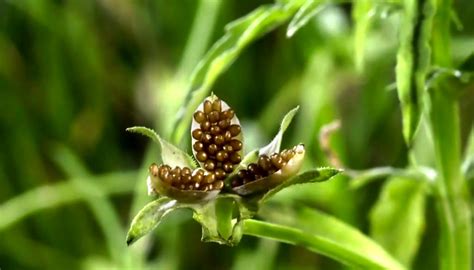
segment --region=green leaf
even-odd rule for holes
[[[340,169],[328,168],[319,168],[306,171],[295,176],[285,181],[281,184],[270,190],[260,199],[261,204],[262,203],[283,189],[293,185],[319,182],[323,182],[329,180],[334,176],[342,172]]]
[[[306,0],[302,7],[298,10],[295,16],[291,20],[287,29],[287,37],[292,37],[299,29],[307,24],[309,20],[322,10],[327,6],[327,4],[323,5],[323,0]]]
[[[279,207],[278,210],[272,209],[260,211],[260,215],[276,224],[253,220],[244,220],[244,234],[258,237],[271,239],[290,244],[302,246],[309,250],[329,257],[348,266],[360,269],[405,269],[400,263],[375,242],[363,234],[358,230],[333,217],[315,210],[304,207],[298,207],[298,211],[286,210]]]
[[[272,141],[267,145],[259,149],[259,155],[266,154],[266,155],[270,155],[274,153],[278,153],[280,150],[281,143],[283,136],[283,135],[291,122],[295,115],[298,111],[299,109],[299,105],[291,110],[286,114],[282,120],[279,131]]]
[[[468,182],[472,185],[472,181],[474,180],[474,127],[471,127],[471,130],[469,138],[466,149],[464,161],[462,166],[462,170],[465,177]]]
[[[418,181],[407,178],[401,178],[397,177],[389,179],[384,186],[379,198],[370,214],[371,236],[396,258],[406,266],[410,266],[419,248],[425,224],[425,215],[424,217],[427,186],[427,182]]]
[[[134,218],[132,222],[126,238],[127,245],[130,245],[146,234],[150,232],[158,226],[161,221],[163,217],[175,209],[182,207],[176,200],[171,200],[167,198],[163,197],[149,203],[143,208],[139,212]]]
[[[247,15],[229,24],[226,28],[226,34],[215,43],[197,66],[193,73],[189,87],[189,91],[183,106],[179,112],[173,130],[172,139],[176,142],[181,141],[184,135],[188,129],[195,109],[204,98],[209,95],[211,88],[215,81],[237,58],[243,50],[251,43],[263,35],[287,21],[296,11],[302,3],[299,1],[290,1],[286,4],[276,3],[272,5],[265,5],[258,8]]]
[[[350,171],[346,173],[352,177],[350,184],[350,187],[354,189],[360,188],[376,180],[380,179],[384,179],[388,177],[396,176],[413,179],[419,181],[430,182],[434,182],[437,175],[435,170],[431,168],[419,166],[415,168],[403,168],[385,167],[381,167],[373,168],[361,171]]]
[[[400,33],[400,43],[397,55],[396,77],[398,94],[401,104],[403,120],[403,134],[406,142],[409,146],[419,125],[424,104],[425,84],[426,77],[430,63],[430,58],[431,50],[429,44],[431,36],[431,30],[433,22],[434,8],[434,0],[424,0],[420,1],[404,0],[402,5],[404,6]]]
[[[355,22],[354,39],[355,60],[356,66],[358,70],[362,70],[363,66],[365,45],[367,34],[370,29],[371,24],[374,16],[371,13],[374,7],[374,3],[373,0],[358,0],[353,3],[353,13],[352,15]]]
[[[125,130],[129,132],[141,134],[150,138],[157,143],[159,143],[161,147],[161,155],[163,164],[170,165],[168,166],[175,167],[173,166],[196,168],[197,165],[193,158],[186,153],[181,150],[177,147],[165,140],[160,137],[156,132],[151,129],[144,127],[130,127]]]

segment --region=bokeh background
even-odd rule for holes
[[[180,1],[148,0],[135,1],[121,0],[0,0],[0,269],[342,269],[341,264],[298,247],[245,237],[239,246],[233,248],[200,242],[200,226],[190,218],[191,212],[182,211],[169,216],[151,237],[127,249],[125,235],[131,219],[147,201],[145,182],[146,168],[152,161],[159,162],[159,151],[146,138],[125,132],[126,127],[138,125],[152,127],[165,137],[170,134],[173,121],[187,91],[186,85],[195,66],[214,42],[223,35],[226,24],[271,1],[229,0],[184,0]],[[234,108],[243,124],[247,150],[266,143],[277,131],[280,119],[289,110],[299,104],[301,109],[285,138],[284,147],[303,141],[308,148],[307,167],[333,165],[358,170],[381,166],[405,167],[407,151],[401,133],[401,116],[394,83],[399,15],[388,12],[379,15],[367,37],[364,70],[357,70],[354,61],[353,23],[351,17],[352,4],[328,5],[290,40],[286,36],[286,24],[251,44],[216,82],[212,91]],[[340,176],[330,182],[287,190],[275,198],[275,203],[291,204],[297,202],[316,207],[370,234],[369,212],[379,196],[383,182],[375,182],[358,189],[350,189],[348,176]],[[468,0],[454,1],[459,27],[453,27],[453,56],[458,63],[474,50],[474,5]],[[414,262],[414,269],[433,269],[436,265],[437,230],[434,209],[428,208],[424,237]],[[474,94],[469,90],[462,100],[463,138],[467,138],[472,124],[469,116],[474,115]],[[340,128],[331,133],[327,146],[321,147],[321,127],[340,120]],[[432,161],[431,153],[426,151],[425,158]],[[188,140],[180,146],[190,149]]]

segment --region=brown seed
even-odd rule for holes
[[[193,146],[193,149],[196,151],[202,151],[204,148],[204,144],[202,142],[198,141],[196,141]]]
[[[222,145],[225,141],[224,136],[222,135],[216,135],[214,138],[214,143],[218,145]]]
[[[211,127],[211,123],[209,121],[205,121],[201,123],[200,126],[202,130],[203,131],[209,131],[210,127]]]
[[[179,183],[181,179],[180,174],[172,173],[171,172],[172,182],[175,183]]]
[[[203,185],[201,188],[201,190],[206,192],[207,191],[209,190],[209,185]]]
[[[197,160],[201,162],[203,162],[207,160],[207,154],[203,151],[199,151],[196,155]]]
[[[209,148],[207,149],[209,154],[212,155],[214,155],[219,150],[217,145],[215,144],[211,144],[207,147]]]
[[[231,120],[234,116],[234,111],[231,109],[227,109],[229,110],[224,111],[221,113],[222,119],[226,119]]]
[[[242,179],[246,178],[248,173],[247,170],[243,169],[241,170],[239,170],[238,174],[237,174],[240,179]]]
[[[187,189],[189,190],[193,190],[194,189],[194,185],[193,184],[189,184],[188,186],[187,184]]]
[[[195,182],[194,185],[194,189],[196,189],[196,190],[200,188],[201,184],[199,182]]]
[[[181,176],[190,175],[191,175],[192,172],[190,168],[188,167],[183,167],[181,170]]]
[[[240,135],[241,129],[240,125],[234,125],[236,124],[232,125],[229,128],[229,130],[232,136],[237,136],[239,133]]]
[[[222,162],[218,161],[216,163],[216,168],[222,168],[223,165]]]
[[[232,133],[228,130],[227,130],[224,135],[224,140],[228,142],[229,141],[231,141],[232,137]]]
[[[253,178],[253,180],[258,180],[262,178],[263,178],[263,176],[259,174],[255,174]]]
[[[224,182],[219,180],[220,181],[216,181],[213,185],[213,189],[216,190],[221,190],[223,188],[224,184]]]
[[[225,163],[224,162],[223,168],[225,172],[229,173],[233,171],[233,164],[229,162]]]
[[[221,180],[225,178],[226,176],[226,174],[224,170],[222,169],[216,169],[215,174],[216,179]]]
[[[267,170],[271,169],[271,162],[269,157],[265,155],[261,155],[258,160],[258,165],[265,171],[269,171]]]
[[[218,127],[220,126],[211,126],[210,131],[211,134],[214,135],[218,135],[221,131],[222,130]]]
[[[204,112],[206,115],[210,113],[212,110],[212,105],[211,101],[207,100],[205,100],[203,105],[204,111]]]
[[[208,118],[211,123],[215,123],[219,121],[219,113],[217,111],[213,111],[208,114]]]
[[[198,183],[202,182],[204,175],[204,171],[200,169],[195,169],[192,174],[192,181]]]
[[[206,144],[211,142],[212,138],[212,135],[208,133],[204,133],[203,136],[202,136],[200,141]]]
[[[211,160],[207,160],[204,165],[204,168],[209,171],[211,171],[215,169],[215,162]]]
[[[231,145],[229,144],[225,145],[224,145],[222,149],[227,152],[233,152],[233,149]]]
[[[162,178],[163,179],[165,174],[169,173],[170,169],[170,167],[166,165],[161,165],[158,169],[158,174],[159,178]],[[151,174],[154,176],[157,176],[153,174],[153,171]],[[154,169],[149,170],[151,171]],[[150,168],[152,168],[151,166]]]
[[[231,145],[234,151],[238,151],[242,149],[242,142],[238,140],[234,139],[229,142],[230,147]]]
[[[202,130],[200,129],[196,129],[192,131],[192,137],[197,140],[201,140],[201,138],[203,134]]]
[[[232,187],[236,187],[242,185],[241,179],[236,178],[232,180],[231,185]]]
[[[230,126],[230,120],[226,119],[225,120],[221,120],[218,122],[218,126],[223,129],[225,129]],[[222,119],[222,116],[221,117]]]
[[[219,99],[215,99],[212,103],[212,109],[217,112],[220,112],[221,110],[221,101]]]
[[[283,160],[280,155],[276,154],[272,154],[270,158],[272,165],[279,169],[283,166],[282,165]]]
[[[216,175],[214,173],[211,173],[207,174],[204,178],[204,183],[211,183],[215,181],[216,179]]]
[[[176,166],[175,168],[171,170],[172,175],[173,174],[180,175],[181,174],[181,170],[180,167]]]
[[[198,111],[194,113],[194,118],[196,122],[200,123],[206,120],[206,116],[203,111]]]
[[[161,179],[169,184],[172,183],[173,179],[172,174],[171,176],[171,172],[170,174],[169,172],[165,174],[163,178],[161,178]]]
[[[235,152],[231,154],[229,160],[234,164],[236,164],[240,163],[241,159],[241,157],[239,153]]]
[[[228,157],[228,153],[224,151],[220,151],[216,154],[216,158],[217,160],[222,162],[223,161],[227,159]]]
[[[257,164],[253,163],[252,163],[248,165],[247,168],[247,169],[250,173],[251,174],[258,174],[260,173],[260,169]]]
[[[183,175],[185,176],[181,176],[181,178],[182,182],[187,183],[191,182],[192,178],[192,176],[190,175]]]
[[[150,164],[149,171],[149,173],[153,176],[155,177],[159,175],[159,172],[161,168],[161,165],[159,168],[154,162],[151,166]]]

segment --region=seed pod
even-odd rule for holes
[[[201,169],[197,169],[191,173],[191,169],[186,167],[182,168],[176,166],[173,170],[169,171],[166,165],[159,166],[155,164],[152,164],[149,169],[149,176],[147,180],[149,190],[149,194],[160,194],[184,203],[195,203],[210,200],[216,197],[223,185],[216,182],[209,191],[205,191],[199,190],[202,186],[200,182],[194,180],[202,180],[205,171]],[[171,174],[175,178],[172,185],[160,177],[160,170],[165,175],[171,177]],[[215,182],[215,176],[211,177]],[[179,170],[180,174],[176,174]]]
[[[284,161],[279,154],[272,154],[270,158],[270,163],[268,163],[267,157],[263,155],[259,157],[258,163],[253,163],[248,165],[247,170],[241,170],[232,181],[232,190],[238,194],[244,196],[256,193],[265,192],[279,185],[297,173],[302,165],[305,153],[304,145],[301,144],[294,147],[292,150],[294,154],[288,161]],[[272,158],[278,161],[277,165],[282,165],[279,169],[274,170]],[[272,164],[271,168],[264,169],[268,164]],[[269,175],[264,178],[263,174]],[[240,184],[237,186],[233,185],[235,184]]]
[[[216,96],[212,95],[204,100],[196,109],[193,115],[193,119],[191,127],[192,141],[192,149],[195,157],[201,166],[205,168],[205,163],[210,159],[222,162],[231,161],[232,165],[238,164],[242,156],[242,133],[240,123],[234,111],[223,101]],[[219,167],[216,162],[214,170],[218,168],[224,169],[222,163]],[[227,177],[229,167],[224,171]],[[201,143],[196,143],[198,141]]]

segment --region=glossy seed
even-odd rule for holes
[[[212,102],[208,100],[205,100],[203,105],[204,111],[204,112],[206,115],[210,113],[212,110]]]
[[[230,153],[228,152],[233,152],[233,148],[232,147],[230,144],[226,144],[228,145],[224,145],[222,149],[227,152]]]
[[[210,122],[211,123],[215,123],[219,121],[219,113],[216,111],[211,111],[213,112],[209,113],[208,118]]]
[[[241,130],[241,127],[238,125],[234,125],[236,124],[232,125],[229,128],[229,130],[232,136],[238,136],[236,135],[240,134]]]
[[[228,157],[228,153],[224,151],[220,151],[216,154],[216,158],[217,160],[222,162],[223,161],[227,159]]]
[[[215,99],[212,103],[212,110],[217,111],[215,112],[220,112],[221,110],[221,101],[219,99]]]
[[[220,181],[216,181],[213,185],[213,189],[216,190],[221,190],[224,186],[224,182],[219,180]]]
[[[199,189],[201,185],[200,182],[195,182],[194,185],[194,189],[197,189],[195,190]]]
[[[223,168],[225,172],[229,173],[233,171],[233,164],[229,162],[223,164]]]
[[[230,122],[231,124],[230,120],[226,119],[222,120],[221,119],[218,123],[218,126],[223,129],[225,129],[230,126]]]
[[[211,126],[210,131],[211,134],[214,135],[218,135],[221,131],[222,130],[218,127],[220,126]]]
[[[211,134],[207,133],[204,133],[202,137],[201,138],[201,142],[205,143],[206,144],[211,142],[212,138],[213,138]]]
[[[190,175],[183,175],[185,176],[181,176],[181,178],[182,182],[186,183],[191,182],[192,178],[192,176]]]
[[[214,138],[214,143],[218,145],[222,145],[225,142],[224,137],[223,135],[216,135]]]
[[[228,109],[228,110],[222,112],[221,115],[222,115],[222,119],[226,119],[231,120],[234,116],[234,111],[232,109]]]
[[[190,175],[191,175],[192,172],[190,168],[188,167],[183,167],[181,170],[181,176]]]
[[[161,178],[162,180],[170,184],[173,180],[173,178],[171,174],[172,173],[166,173],[163,178]]]
[[[238,174],[237,174],[240,179],[242,179],[246,178],[248,173],[247,174],[247,170],[243,169],[241,170],[239,170]]]
[[[215,162],[211,160],[207,160],[204,165],[204,168],[209,171],[211,171],[215,169]]]
[[[229,144],[233,149],[234,151],[238,151],[242,149],[242,142],[238,140],[234,139],[230,141]]]
[[[171,173],[172,181],[174,183],[179,183],[181,179],[180,174],[175,173]]]
[[[206,120],[206,116],[205,116],[204,112],[200,111],[198,111],[194,113],[194,118],[196,122],[200,123]]]
[[[203,151],[199,151],[196,155],[197,160],[201,162],[203,162],[207,160],[207,154]]]
[[[169,166],[163,165],[161,165],[158,169],[158,177],[162,179],[163,179],[165,174],[169,173],[169,168],[170,170]],[[153,172],[154,169],[151,169],[151,174],[154,176],[156,176]]]
[[[195,151],[199,151],[198,152],[203,150],[204,148],[204,144],[202,142],[198,141],[196,141],[193,146],[193,148]]]
[[[172,171],[171,169],[171,173],[178,175],[182,174],[181,173],[181,171],[180,167],[176,166]]]
[[[221,180],[225,178],[226,176],[226,174],[224,170],[219,168],[220,169],[216,169],[215,174],[215,176],[217,180]]]
[[[211,127],[211,123],[209,121],[205,121],[201,123],[200,126],[202,131],[209,131],[210,127]]]
[[[212,155],[216,154],[218,151],[219,150],[217,145],[215,144],[211,144],[207,147],[209,148],[207,149],[209,154]]]
[[[224,135],[224,140],[228,142],[231,141],[232,137],[232,133],[228,130],[227,130]]]
[[[201,138],[203,134],[202,130],[200,129],[196,129],[192,131],[192,137],[197,140],[201,140]]]
[[[279,169],[281,169],[283,160],[280,155],[276,154],[272,154],[270,158],[272,165]]]
[[[211,183],[215,181],[216,179],[216,175],[214,173],[211,173],[207,174],[204,178],[204,182],[207,183]]]
[[[187,184],[187,190],[194,190],[194,185],[193,184],[189,184],[188,186]]]
[[[260,169],[257,164],[253,163],[249,164],[247,167],[247,171],[248,171],[252,174],[256,174],[260,173]]]
[[[272,165],[269,157],[265,155],[261,155],[258,160],[257,164],[265,171],[271,169],[271,165]]]
[[[234,164],[236,164],[240,163],[241,159],[241,157],[239,153],[235,152],[231,154],[229,160]]]
[[[231,185],[232,187],[236,187],[242,185],[241,180],[241,179],[236,178],[232,180]]]
[[[153,176],[155,177],[159,175],[160,170],[160,166],[159,168],[154,162],[149,168],[149,173]]]

